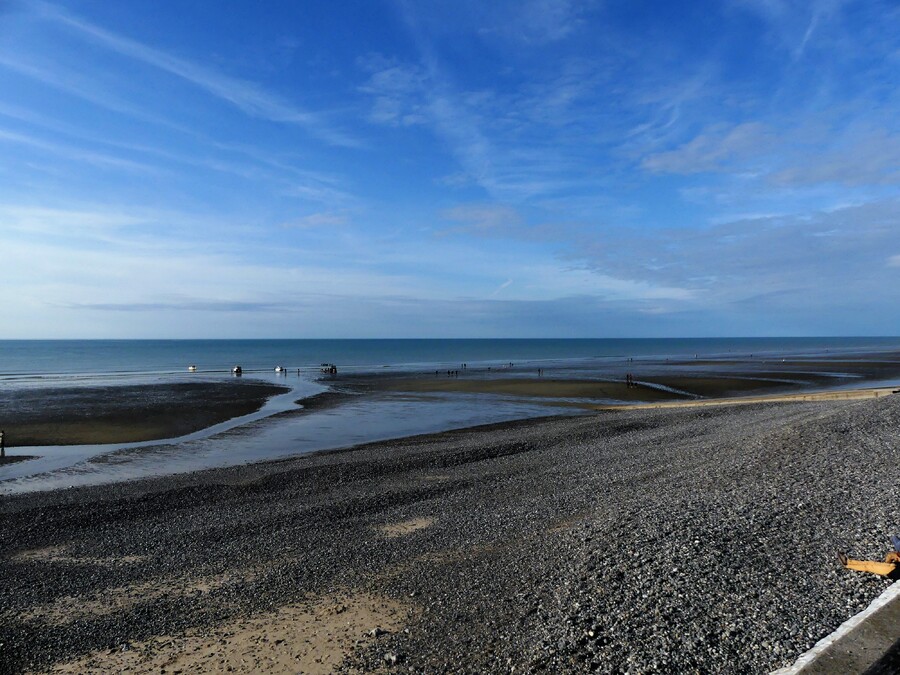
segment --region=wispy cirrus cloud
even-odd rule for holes
[[[290,229],[306,229],[327,228],[345,225],[349,222],[349,218],[346,213],[324,212],[318,212],[287,221],[282,224],[282,227]]]
[[[140,106],[130,104],[121,98],[99,87],[88,77],[74,69],[56,67],[52,69],[40,66],[0,52],[0,65],[12,71],[107,110],[129,116],[155,125],[162,126],[189,134],[193,133],[191,129],[149,112]]]
[[[123,170],[152,173],[159,172],[158,167],[127,159],[70,145],[53,142],[27,134],[0,129],[0,143],[10,143],[25,146],[49,153],[72,161],[88,163],[92,165],[110,170]]]
[[[289,303],[283,303],[259,301],[207,300],[186,298],[175,301],[159,302],[87,303],[69,303],[58,305],[67,309],[78,310],[89,310],[120,313],[139,313],[167,311],[184,312],[210,312],[247,313],[253,314],[283,311],[293,309]]]
[[[248,115],[273,121],[297,125],[305,129],[312,135],[332,145],[354,147],[360,142],[327,122],[323,115],[305,110],[263,89],[254,83],[226,75],[182,58],[174,56],[129,38],[114,33],[75,16],[60,7],[41,1],[35,1],[33,6],[41,16],[68,28],[87,40],[120,54],[180,77],[221,100],[230,103]]]
[[[900,250],[900,231],[896,226],[900,213],[900,202],[893,199],[816,212],[756,217],[722,223],[699,230],[690,227],[657,229],[650,234],[613,229],[603,238],[584,237],[566,256],[602,274],[629,275],[655,285],[687,286],[701,292],[709,306],[727,307],[739,302],[752,303],[758,307],[804,305],[804,311],[818,310],[828,313],[830,305],[868,301],[869,296],[876,297],[884,283],[885,251]],[[888,258],[887,265],[892,266],[896,258]]]
[[[440,235],[465,233],[470,234],[500,236],[517,234],[519,228],[523,222],[521,215],[516,209],[508,205],[483,203],[462,204],[442,211],[440,215],[443,219],[457,224],[451,227],[437,231]]]
[[[482,32],[498,34],[530,45],[539,46],[559,41],[570,36],[583,25],[581,15],[591,3],[577,2],[573,0],[527,0],[510,4],[498,3],[489,6],[493,11],[488,10],[486,25],[481,28]]]
[[[814,3],[798,2],[794,0],[737,0],[734,5],[762,17],[770,23],[770,29],[776,38],[776,42],[791,52],[795,58],[800,58],[815,35],[816,31],[839,14],[843,5],[848,4],[847,0],[820,0]]]
[[[396,126],[407,126],[426,123],[427,119],[425,94],[427,85],[427,77],[423,70],[414,66],[404,65],[393,59],[389,59],[380,54],[372,54],[357,60],[357,64],[370,73],[368,81],[359,87],[359,92],[373,96],[372,108],[369,114],[369,120],[375,123]]]
[[[749,162],[767,151],[775,141],[775,137],[766,126],[758,122],[747,122],[731,126],[718,124],[706,129],[688,142],[673,150],[652,154],[644,158],[641,165],[646,171],[685,174],[734,170],[736,163],[740,165],[740,170],[745,171]]]

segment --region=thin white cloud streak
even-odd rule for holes
[[[218,149],[239,154],[258,163],[267,165],[281,172],[289,172],[301,180],[299,189],[295,181],[288,181],[284,191],[318,202],[347,202],[353,199],[351,195],[336,188],[339,178],[320,172],[303,169],[273,158],[265,152],[254,148],[212,140],[192,129],[148,113],[144,110],[97,90],[79,74],[73,72],[57,73],[15,60],[0,53],[0,65],[21,75],[110,111],[173,130]],[[155,153],[174,160],[249,177],[248,172],[233,165],[212,160],[204,165],[204,160],[174,155],[158,149],[117,143],[109,139],[99,139],[87,136],[73,129],[34,115],[23,110],[4,106],[0,112],[26,122],[108,145],[117,145],[122,148]]]
[[[78,140],[153,157],[171,162],[251,179],[268,182],[278,186],[282,194],[321,204],[336,206],[353,203],[356,199],[353,195],[339,188],[339,178],[325,173],[302,169],[274,158],[255,148],[210,140],[201,134],[122,106],[114,105],[108,109],[169,127],[218,150],[239,155],[264,169],[199,155],[185,155],[160,148],[129,142],[120,142],[108,137],[97,136],[21,108],[0,103],[0,115],[13,119]],[[29,135],[8,131],[8,141],[16,141],[75,159],[88,160],[111,165],[118,162],[123,167],[142,167],[146,170],[156,170],[148,165],[87,150],[80,151]],[[105,101],[89,96],[91,102],[101,106]],[[0,56],[0,65],[6,64]],[[269,169],[278,169],[273,174]]]
[[[324,212],[319,212],[300,217],[283,223],[282,227],[289,229],[295,228],[300,229],[331,228],[346,225],[349,219],[347,215],[342,213]]]
[[[724,125],[716,125],[705,130],[688,142],[673,150],[654,154],[645,157],[642,163],[642,168],[656,172],[688,174],[724,170],[733,166],[734,162],[745,162],[749,159],[757,157],[772,145],[774,137],[764,125],[757,122],[749,122],[728,127]]]
[[[333,237],[288,243],[274,252],[266,242],[204,246],[202,253],[192,243],[183,217],[173,214],[19,206],[0,208],[0,220],[6,224],[0,243],[7,259],[6,278],[14,280],[6,291],[12,317],[20,296],[43,306],[107,306],[138,304],[150,312],[189,290],[192,306],[234,308],[229,303],[294,306],[297,295],[323,294],[383,301],[391,297],[407,297],[418,302],[492,298],[491,280],[520,278],[529,280],[514,293],[511,284],[503,285],[507,299],[525,302],[580,295],[615,302],[643,303],[658,300],[681,302],[694,297],[690,290],[618,278],[552,262],[552,254],[480,253],[472,245],[424,249],[389,257],[396,243],[363,235],[343,234],[336,251]],[[160,232],[160,220],[177,222],[178,238]]]
[[[513,283],[513,279],[508,279],[501,284],[491,293],[491,297],[495,297],[502,291],[507,288]]]
[[[205,254],[174,249],[141,251],[116,247],[112,250],[97,250],[80,246],[59,246],[48,243],[32,243],[6,238],[2,242],[4,254],[10,261],[4,273],[18,281],[6,286],[8,294],[13,286],[41,304],[152,303],[165,302],[173,296],[184,296],[186,288],[194,299],[212,302],[271,302],[274,298],[286,304],[301,288],[303,293],[326,293],[373,297],[402,293],[414,285],[399,275],[380,275],[357,270],[308,266],[286,268],[250,263],[237,256],[228,254]],[[7,295],[7,301],[13,302],[13,295]]]
[[[0,141],[25,146],[52,153],[56,155],[73,161],[87,163],[109,169],[122,169],[133,171],[151,173],[159,173],[159,169],[150,165],[105,154],[61,144],[54,143],[28,135],[0,129]]]
[[[145,45],[132,39],[120,36],[74,16],[52,4],[37,1],[32,4],[43,17],[74,30],[78,34],[117,53],[152,66],[184,79],[214,96],[233,105],[248,115],[272,121],[286,123],[300,126],[313,136],[332,145],[348,147],[358,147],[360,142],[330,126],[321,115],[303,110],[262,89],[254,83],[228,76]]]
[[[498,183],[495,177],[492,159],[493,151],[478,122],[467,107],[459,103],[446,75],[442,72],[437,56],[428,40],[415,12],[408,3],[402,1],[399,5],[403,19],[418,50],[424,69],[424,76],[418,78],[425,102],[424,107],[437,132],[441,136],[466,172],[495,198],[500,197]]]
[[[194,134],[192,130],[151,114],[136,106],[131,105],[107,92],[98,90],[90,81],[76,71],[59,69],[55,72],[12,58],[8,55],[0,53],[0,65],[14,72],[37,81],[49,87],[81,99],[104,109],[157,125],[166,127],[189,134]]]
[[[126,143],[84,132],[72,127],[22,109],[0,104],[0,115],[21,121],[31,126],[40,128],[64,135],[75,140],[82,141],[139,154],[147,155],[172,162],[239,176],[245,178],[260,178],[259,172],[242,165],[219,161],[215,159],[184,155],[159,148],[132,143]],[[36,147],[46,146],[57,147],[52,142],[30,136],[30,143]],[[265,178],[270,179],[273,177],[267,174]]]

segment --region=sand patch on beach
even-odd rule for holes
[[[38,549],[22,551],[13,555],[10,559],[15,562],[36,562],[78,564],[109,566],[132,564],[143,560],[144,556],[126,556],[104,557],[74,556],[68,553],[66,548],[62,546],[51,546]]]
[[[409,610],[398,603],[374,595],[360,594],[347,597],[334,596],[283,607],[272,612],[238,620],[206,630],[194,629],[181,636],[159,636],[142,642],[124,643],[119,649],[99,651],[70,662],[54,665],[50,673],[100,673],[115,672],[154,673],[294,673],[316,674],[332,672],[357,645],[365,645],[377,640],[380,633],[397,631],[409,617]]]
[[[233,583],[244,583],[257,577],[255,571],[240,573],[231,573],[188,581],[180,580],[155,580],[121,587],[106,589],[92,596],[65,596],[58,598],[53,602],[35,606],[23,614],[23,618],[40,621],[49,625],[61,626],[86,617],[107,615],[129,610],[137,605],[163,597],[183,597],[193,595],[204,595]]]
[[[667,402],[620,405],[586,406],[591,409],[606,410],[643,409],[697,407],[732,405],[742,405],[758,403],[857,400],[876,398],[893,394],[895,387],[881,387],[877,388],[865,388],[791,394],[777,394],[762,396],[751,396],[722,399],[712,399],[689,401],[675,401]]]
[[[406,535],[419,530],[424,529],[433,524],[434,519],[430,517],[421,517],[395,523],[379,526],[378,529],[386,538],[394,538]]]
[[[452,479],[452,477],[448,474],[431,474],[422,477],[422,480],[429,482],[444,482]]]
[[[581,511],[571,516],[551,522],[546,532],[553,533],[565,532],[581,524],[592,515],[590,511]]]

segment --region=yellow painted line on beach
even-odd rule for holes
[[[613,405],[589,405],[584,407],[591,409],[598,410],[645,409],[718,406],[727,405],[742,405],[758,403],[851,400],[859,400],[891,395],[896,387],[879,387],[877,388],[865,388],[834,391],[808,392],[804,393],[741,397],[662,402]]]

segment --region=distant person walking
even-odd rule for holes
[[[5,432],[0,429],[0,459],[5,458]]]

